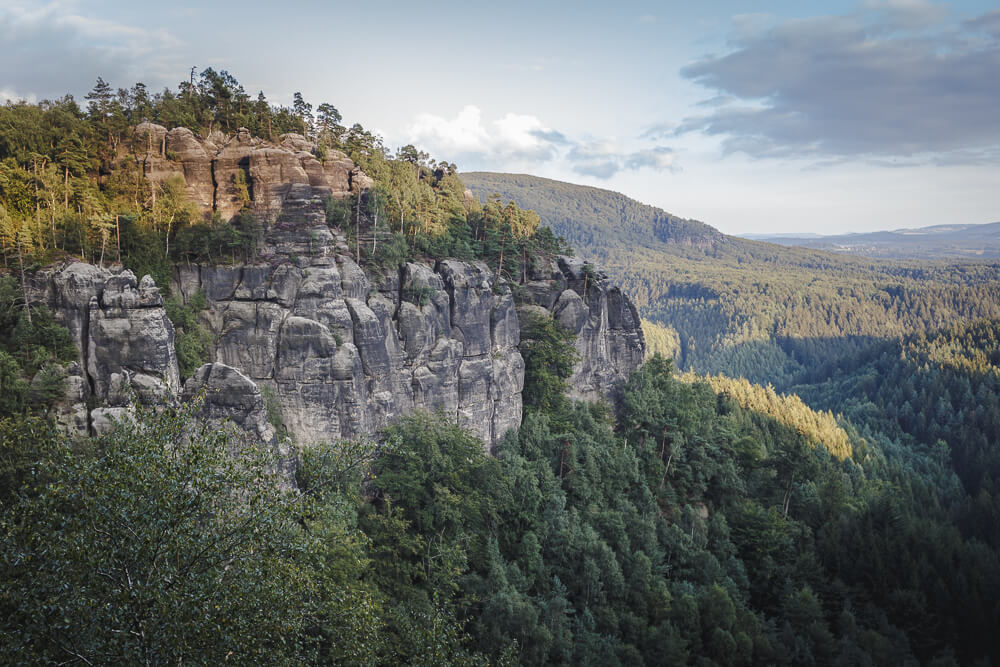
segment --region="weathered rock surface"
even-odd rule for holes
[[[148,275],[139,282],[131,271],[116,273],[87,264],[76,262],[42,272],[36,281],[34,298],[49,305],[56,320],[68,328],[80,354],[79,361],[68,366],[67,395],[59,407],[59,421],[69,430],[76,432],[99,431],[110,424],[105,418],[108,408],[124,408],[135,398],[150,404],[160,404],[173,401],[180,388],[173,327],[166,315],[159,290]],[[87,412],[88,401],[100,406],[101,412]]]
[[[159,291],[150,277],[146,275],[139,283],[131,271],[126,270],[119,274],[108,277],[100,295],[90,298],[87,346],[87,375],[95,395],[100,400],[116,406],[128,401],[125,390],[130,386],[144,402],[154,403],[166,401],[181,387],[174,342],[174,330],[166,314]]]
[[[522,327],[511,286],[482,263],[447,259],[432,264],[408,263],[389,275],[369,276],[345,252],[345,238],[326,224],[325,200],[372,184],[344,155],[330,150],[320,162],[311,143],[300,135],[283,135],[278,145],[262,142],[243,129],[231,138],[216,132],[204,139],[183,128],[171,130],[147,122],[135,129],[148,179],[157,182],[176,175],[183,177],[192,198],[206,212],[231,217],[248,202],[264,223],[265,231],[256,263],[231,266],[177,265],[171,291],[185,300],[202,291],[209,306],[200,316],[215,340],[212,359],[185,384],[183,398],[205,392],[204,416],[208,419],[228,418],[255,437],[274,444],[276,435],[267,420],[261,389],[273,391],[287,429],[302,444],[375,434],[400,416],[416,410],[438,411],[470,429],[490,448],[521,422],[524,361],[518,349]],[[32,287],[70,331],[81,352],[60,417],[67,427],[102,432],[114,419],[127,414],[134,399],[153,404],[171,402],[182,396],[172,327],[164,311],[162,298],[151,279],[77,263],[46,272]],[[521,306],[552,317],[576,334],[580,359],[569,382],[573,398],[589,399],[612,395],[643,357],[644,344],[635,307],[604,275],[577,259],[562,257],[536,264],[518,290]]]
[[[520,322],[510,287],[483,264],[444,259],[433,266],[407,262],[396,275],[381,276],[379,286],[349,257],[335,253],[336,236],[314,215],[301,215],[269,236],[264,249],[272,262],[240,266],[177,266],[172,289],[184,299],[203,291],[210,307],[201,315],[215,336],[214,363],[203,366],[185,386],[184,397],[206,390],[206,415],[214,419],[229,418],[255,436],[272,443],[275,437],[263,411],[262,386],[274,390],[286,426],[301,444],[373,434],[400,416],[416,410],[440,411],[470,429],[490,447],[521,422],[524,364],[519,352]],[[50,272],[38,285],[59,320],[67,326],[81,351],[80,363],[73,364],[60,420],[69,428],[102,432],[125,413],[133,399],[152,404],[171,402],[181,395],[172,327],[166,316],[161,296],[149,276],[138,281],[130,271],[115,273],[76,262]],[[586,400],[609,395],[642,360],[643,343],[634,307],[605,277],[571,258],[560,258],[530,275],[534,304],[520,307],[553,317],[576,334],[580,359],[570,380],[572,396]],[[321,225],[328,235],[318,241],[308,228]],[[305,210],[323,205],[312,198],[301,204]],[[87,400],[101,408],[87,412]],[[303,252],[295,263],[288,257]]]
[[[576,335],[576,347],[579,359],[568,382],[571,397],[582,400],[592,400],[603,397],[616,398],[619,390],[631,371],[639,366],[644,358],[645,344],[637,311],[631,301],[619,288],[610,284],[607,275],[580,259],[571,257],[558,257],[553,261],[534,267],[525,286],[526,303],[522,307],[536,312],[547,311],[563,326]]]
[[[284,134],[276,145],[254,137],[243,127],[230,137],[216,131],[206,138],[197,136],[187,128],[168,129],[146,121],[135,127],[134,149],[143,166],[146,178],[156,185],[175,175],[183,178],[189,196],[207,218],[216,212],[225,220],[229,220],[247,205],[257,214],[272,220],[287,206],[287,199],[295,186],[304,186],[315,191],[311,194],[324,200],[326,196],[344,197],[356,188],[366,189],[372,185],[371,179],[357,168],[344,153],[328,149],[322,162],[315,156],[317,145],[299,134]]]
[[[518,333],[510,288],[502,284],[495,288],[487,266],[447,260],[434,267],[409,263],[401,270],[395,290],[379,291],[350,257],[338,256],[331,263],[327,250],[315,250],[316,265],[298,266],[286,262],[276,266],[178,267],[174,289],[188,297],[202,290],[210,302],[205,318],[217,336],[216,360],[243,371],[255,384],[272,386],[281,404],[285,424],[301,443],[328,441],[375,433],[398,417],[418,409],[445,412],[491,445],[520,423],[523,362],[517,349]]]
[[[217,421],[229,420],[266,443],[274,443],[276,439],[275,431],[267,419],[265,402],[260,388],[245,375],[236,369],[221,363],[210,363],[202,366],[185,382],[181,399],[188,403],[198,397],[203,401],[201,410],[204,418]]]

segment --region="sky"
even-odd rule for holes
[[[81,100],[99,75],[117,88],[143,81],[152,89],[173,88],[194,68],[228,69],[253,96],[262,89],[272,103],[289,104],[296,90],[315,106],[327,101],[339,109],[348,125],[357,122],[381,135],[391,149],[410,143],[464,171],[483,170],[525,173],[615,190],[685,218],[699,219],[728,233],[844,233],[933,225],[1000,221],[1000,3],[975,0],[935,3],[924,0],[718,2],[563,2],[510,0],[498,3],[385,1],[187,2],[0,0],[0,101],[53,99],[69,92]]]

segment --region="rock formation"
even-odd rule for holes
[[[491,271],[483,264],[444,260],[434,267],[410,262],[375,286],[351,258],[317,249],[312,257],[293,263],[228,267],[178,266],[174,289],[187,298],[202,290],[210,306],[204,315],[217,340],[215,360],[240,370],[259,385],[272,387],[280,402],[285,424],[299,442],[329,441],[374,433],[399,416],[419,409],[444,412],[491,444],[520,423],[523,369],[513,297],[507,284],[494,285]]]
[[[190,198],[208,218],[215,212],[228,221],[246,206],[259,215],[273,219],[284,207],[286,198],[296,185],[306,185],[316,189],[321,197],[344,197],[356,187],[366,189],[372,181],[341,151],[328,150],[322,162],[315,155],[316,145],[299,134],[283,134],[276,145],[254,137],[243,127],[230,137],[214,131],[209,138],[199,137],[187,128],[167,129],[161,125],[145,122],[136,126],[134,144],[145,175],[152,183],[160,183],[174,175],[182,176]]]
[[[635,307],[592,266],[569,256],[536,261],[524,285],[511,286],[482,263],[445,259],[432,264],[409,262],[392,271],[369,275],[351,259],[344,237],[326,223],[326,197],[345,197],[352,186],[367,187],[371,183],[345,156],[332,151],[322,163],[312,154],[312,145],[300,135],[283,135],[280,145],[266,144],[242,130],[230,139],[215,133],[205,140],[182,128],[171,130],[147,123],[137,127],[137,136],[146,139],[146,175],[155,182],[177,174],[183,177],[192,198],[204,210],[231,216],[249,201],[266,226],[257,261],[245,265],[176,265],[170,291],[186,301],[202,291],[209,307],[200,315],[215,340],[212,359],[181,387],[172,329],[153,279],[74,262],[41,274],[34,288],[71,332],[81,354],[71,370],[67,401],[58,411],[66,427],[100,433],[128,413],[131,400],[161,405],[204,392],[203,417],[216,420],[227,418],[258,439],[278,445],[268,420],[262,391],[272,392],[287,430],[301,445],[374,434],[398,417],[416,410],[438,411],[473,431],[490,448],[521,422],[524,373],[516,292],[521,305],[555,318],[576,335],[580,359],[569,382],[574,398],[591,399],[611,395],[643,358],[644,344]]]
[[[568,382],[570,397],[581,400],[593,400],[605,397],[615,398],[630,372],[643,362],[645,345],[636,308],[617,286],[611,285],[606,274],[597,270],[590,264],[574,257],[558,257],[532,267],[523,290],[522,312],[532,310],[549,314],[577,337],[575,344],[579,359]]]
[[[174,328],[167,317],[159,290],[148,275],[139,282],[131,271],[126,270],[116,274],[92,265],[76,262],[44,271],[35,284],[35,299],[49,304],[57,321],[67,327],[80,353],[80,359],[68,368],[67,397],[57,416],[67,429],[78,432],[103,432],[110,424],[107,418],[122,416],[134,396],[147,403],[163,403],[173,401],[181,388],[174,342]],[[87,404],[100,406],[88,412]]]

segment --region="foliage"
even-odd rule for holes
[[[44,411],[63,396],[65,375],[59,364],[76,359],[77,352],[67,329],[57,324],[46,307],[30,303],[30,319],[20,287],[12,276],[0,275],[0,417],[22,413],[26,410]]]
[[[296,518],[299,502],[269,471],[272,463],[265,453],[208,425],[194,425],[185,414],[168,411],[141,414],[115,428],[91,457],[80,457],[65,449],[40,464],[42,476],[52,479],[35,497],[21,502],[4,515],[4,647],[5,660],[116,662],[176,662],[180,660],[297,662],[305,648],[294,640],[307,621],[303,602],[308,589],[296,563],[303,547]]]
[[[262,396],[264,400],[266,414],[268,421],[275,430],[276,436],[281,440],[291,437],[284,422],[280,401],[273,387],[266,385],[261,388]]]
[[[673,328],[654,323],[643,318],[640,323],[646,346],[646,359],[651,358],[657,354],[665,358],[676,359],[680,352],[681,347],[679,335]]]
[[[567,381],[579,356],[574,348],[575,336],[550,316],[525,314],[524,333],[519,347],[525,362],[524,384],[522,396],[525,407],[554,412],[565,403],[565,395],[568,388]]]
[[[210,356],[213,346],[213,339],[211,333],[199,320],[199,313],[208,306],[203,292],[197,292],[184,303],[177,297],[168,298],[164,304],[167,315],[175,329],[175,337],[174,342],[181,378],[185,380],[193,375],[198,368],[210,360]]]
[[[739,403],[741,407],[757,415],[773,419],[785,426],[793,429],[814,443],[824,447],[836,458],[843,459],[851,456],[852,452],[848,434],[837,422],[832,413],[815,411],[809,407],[796,395],[778,394],[771,385],[764,386],[755,385],[744,379],[736,380],[720,376],[705,376],[704,380],[718,393],[727,395]],[[695,381],[695,376],[688,375],[683,378],[687,381]]]

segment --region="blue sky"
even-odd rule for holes
[[[252,94],[263,89],[272,102],[289,103],[295,90],[315,105],[327,101],[338,107],[348,123],[359,122],[381,134],[392,148],[411,142],[462,169],[523,172],[612,189],[732,233],[796,232],[835,233],[954,223],[986,223],[1000,219],[1000,4],[985,2],[930,3],[924,0],[862,0],[858,2],[507,2],[488,5],[463,2],[311,2],[291,0],[259,6],[249,2],[151,3],[0,0],[0,98],[37,100],[72,92],[80,98],[100,75],[117,87],[141,81],[154,88],[175,87],[192,66],[230,70]]]

